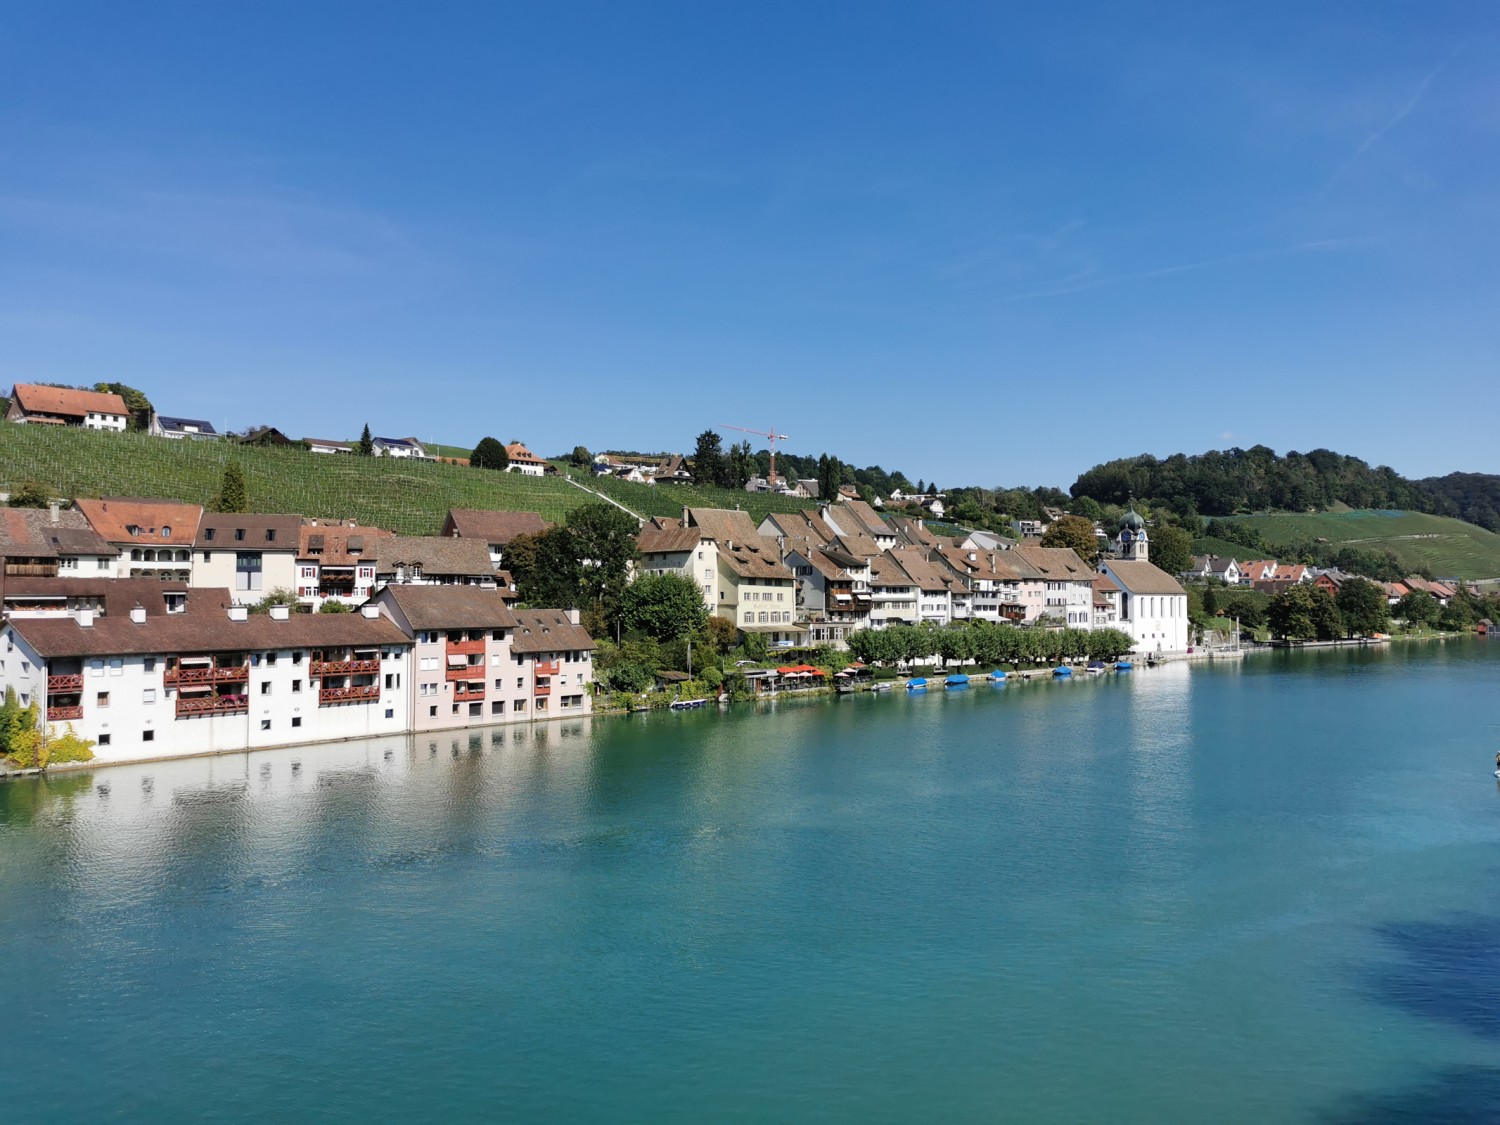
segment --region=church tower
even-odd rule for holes
[[[1122,518],[1115,542],[1115,556],[1121,560],[1148,561],[1149,540],[1142,517],[1135,511],[1132,505],[1126,515]]]

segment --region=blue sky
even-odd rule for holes
[[[164,412],[332,438],[373,430],[469,445],[487,433],[549,454],[575,446],[686,450],[701,429],[721,423],[789,432],[794,453],[828,452],[946,484],[1062,484],[1109,457],[1267,443],[1280,451],[1327,446],[1414,474],[1500,470],[1486,426],[1500,385],[1500,8],[1493,4],[472,4],[60,4],[6,3],[0,27],[0,382],[120,380],[144,388]]]

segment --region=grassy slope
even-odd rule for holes
[[[591,474],[569,469],[570,474],[586,486],[614,499],[644,516],[680,517],[683,506],[731,509],[737,507],[744,509],[758,522],[771,512],[789,512],[816,507],[816,501],[729,489],[678,484],[644,485],[618,481],[610,478],[594,479]]]
[[[1389,549],[1409,567],[1428,567],[1435,575],[1465,578],[1482,578],[1500,575],[1500,535],[1453,518],[1404,511],[1352,510],[1343,512],[1305,513],[1273,513],[1239,518],[1257,528],[1269,544],[1278,545],[1324,538],[1336,545],[1347,545],[1367,549]]]
[[[426,462],[311,454],[296,450],[245,447],[221,442],[176,442],[135,434],[109,434],[71,429],[0,424],[0,488],[9,491],[24,481],[40,481],[61,496],[152,496],[206,503],[218,492],[224,467],[232,461],[242,466],[253,510],[358,521],[411,534],[437,534],[448,507],[535,511],[554,521],[593,497],[557,477],[535,478]],[[790,510],[810,503],[723,490],[609,483],[603,486],[583,481],[642,515],[677,515],[683,504],[719,507],[743,506],[758,520],[769,510]]]

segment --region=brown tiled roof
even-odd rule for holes
[[[505,445],[509,459],[514,462],[529,463],[542,463],[543,459],[534,454],[521,441]]]
[[[830,545],[850,555],[860,558],[871,558],[879,555],[882,550],[873,538],[862,535],[839,535],[834,538]]]
[[[759,538],[758,528],[747,512],[737,509],[688,508],[688,525],[699,529],[705,537],[716,539],[721,550],[729,543],[754,542]]]
[[[443,528],[443,534],[451,536],[455,531],[460,537],[484,540],[488,544],[503,546],[519,535],[538,535],[555,525],[533,512],[493,511],[469,509],[449,509]]]
[[[1148,561],[1132,560],[1108,560],[1106,564],[1109,571],[1127,592],[1138,595],[1182,595],[1186,592],[1177,580]]]
[[[207,587],[190,587],[185,580],[159,580],[152,578],[69,577],[65,578],[30,577],[12,577],[5,580],[4,595],[7,602],[38,599],[55,600],[63,603],[87,600],[102,604],[104,615],[128,617],[130,609],[139,604],[151,616],[167,613],[165,598],[167,594],[186,595],[185,613],[213,612],[222,614],[233,602],[228,589]]]
[[[117,394],[35,385],[15,384],[13,397],[26,412],[78,417],[83,417],[90,413],[98,413],[128,416],[129,412],[121,396]]]
[[[1041,577],[1053,581],[1091,581],[1097,576],[1096,571],[1081,559],[1073,549],[1069,548],[1032,546],[1023,544],[1007,553],[1036,570]]]
[[[127,616],[97,617],[91,627],[82,627],[72,618],[13,619],[9,625],[44,658],[91,656],[231,652],[361,645],[404,645],[410,642],[403,631],[387,618],[366,619],[362,614],[292,614],[289,620],[279,621],[265,615],[250,615],[246,621],[234,621],[225,616],[205,613],[150,617],[143,623],[135,623]]]
[[[860,499],[847,499],[837,511],[836,516],[848,511],[863,525],[865,531],[883,536],[895,534],[893,530],[880,516],[871,505]]]
[[[62,555],[86,555],[109,556],[118,554],[118,550],[98,535],[80,511],[59,510],[57,523],[53,525],[50,509],[0,509],[0,554],[16,557],[53,558]]]
[[[789,537],[813,539],[820,544],[826,544],[832,541],[837,534],[834,530],[821,516],[806,510],[800,510],[793,513],[772,513],[767,518],[776,531]]]
[[[1024,564],[1016,565],[1012,551],[1001,551],[967,550],[953,545],[945,545],[934,549],[939,560],[960,575],[973,580],[986,581],[1016,582],[1028,577],[1037,577],[1032,572],[1032,568]]]
[[[647,521],[637,536],[637,545],[642,554],[653,553],[675,553],[693,550],[700,544],[704,535],[700,529],[684,527],[679,520],[657,517]]]
[[[395,535],[387,530],[368,526],[304,521],[299,530],[298,560],[333,566],[351,566],[361,562],[373,564],[379,539]]]
[[[377,541],[377,574],[393,573],[397,565],[420,565],[424,573],[488,577],[494,574],[487,543],[481,540],[449,537],[412,537],[388,536]]]
[[[780,549],[774,540],[756,535],[749,541],[734,540],[732,550],[723,542],[719,542],[719,559],[740,578],[753,579],[794,579],[792,573],[780,560]]]
[[[512,635],[512,653],[528,654],[541,652],[590,650],[595,647],[592,638],[582,626],[572,624],[566,611],[553,609],[514,610],[517,625]]]
[[[932,591],[949,590],[960,584],[956,578],[944,570],[940,571],[928,558],[925,551],[921,548],[907,545],[894,548],[887,552],[896,559],[901,567],[923,591]]]
[[[870,559],[872,586],[916,586],[915,582],[888,552]]]
[[[889,523],[894,529],[898,533],[911,544],[922,546],[934,546],[937,538],[917,520],[902,516],[892,517]]]
[[[299,515],[238,513],[217,513],[204,511],[199,521],[195,544],[199,548],[234,548],[294,552],[298,550],[301,519]],[[244,532],[238,539],[237,532]]]
[[[499,628],[514,628],[517,622],[499,590],[488,590],[473,586],[397,586],[387,586],[382,593],[391,598],[414,629]]]
[[[161,499],[110,497],[101,499],[78,498],[74,504],[103,539],[118,545],[165,545],[189,547],[193,545],[203,510],[201,505]],[[127,529],[133,525],[138,529],[134,536]],[[170,536],[162,534],[170,528]]]

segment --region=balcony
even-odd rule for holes
[[[164,674],[164,683],[168,686],[191,685],[222,683],[243,683],[248,681],[248,666],[244,665],[215,667],[207,666],[176,667],[167,669]]]
[[[221,696],[209,695],[179,697],[176,704],[176,717],[244,713],[248,712],[248,697],[228,695]]]
[[[550,676],[559,674],[560,671],[559,662],[554,660],[549,662],[541,662],[536,665],[534,673],[538,676]]]
[[[546,684],[538,683],[534,689],[534,695],[539,697],[550,696],[552,690],[550,684]]]
[[[5,562],[4,567],[4,575],[8,577],[45,577],[50,578],[59,576],[59,567],[56,562],[42,563],[23,563]]]
[[[486,650],[486,638],[480,637],[479,639],[462,641],[447,640],[445,650],[448,655],[484,655]]]
[[[327,660],[310,662],[310,675],[315,678],[332,675],[375,674],[380,671],[380,663],[378,659],[355,659],[351,660]]]
[[[485,685],[481,682],[456,683],[453,697],[455,702],[476,701],[485,699]]]
[[[48,694],[55,694],[81,691],[83,687],[83,676],[79,674],[65,674],[48,676],[47,688]]]
[[[450,668],[446,671],[446,679],[450,682],[463,682],[471,680],[477,677],[482,678],[484,674],[484,666],[479,664]]]
[[[71,706],[48,706],[46,714],[47,722],[57,722],[79,720],[83,718],[83,709],[81,705]]]
[[[345,687],[327,688],[321,689],[319,695],[320,705],[327,705],[354,702],[370,702],[379,700],[381,689],[378,684]]]

